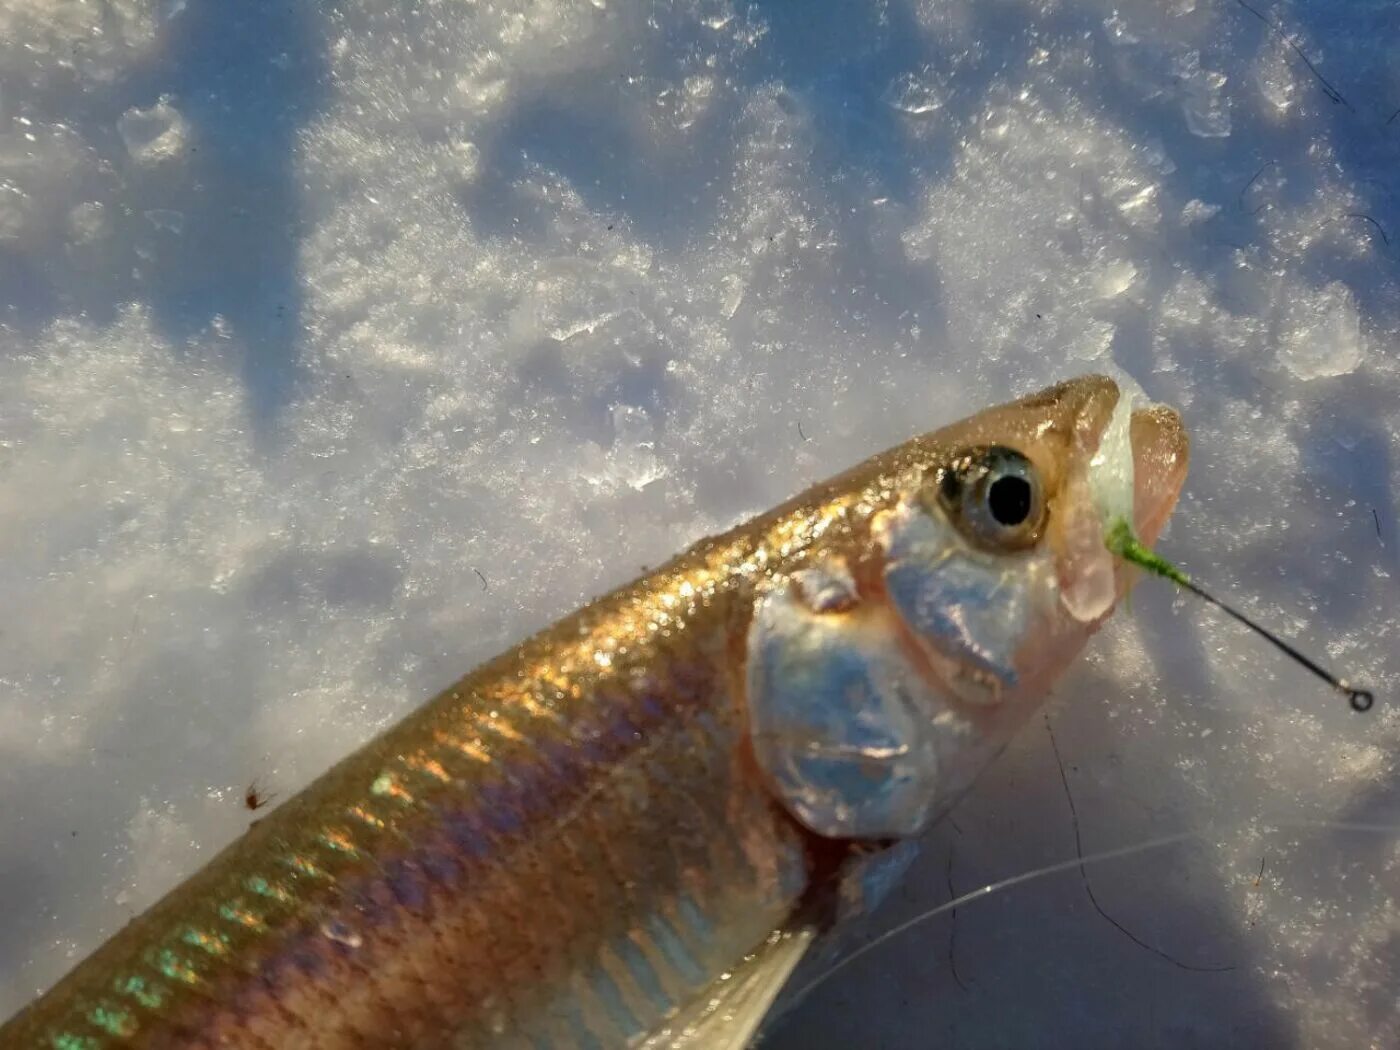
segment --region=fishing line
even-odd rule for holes
[[[959,973],[956,960],[957,930],[956,920],[957,916],[957,909],[953,908],[950,914],[948,959],[950,971],[955,982],[963,992],[967,992],[968,988]],[[948,854],[945,878],[950,900],[955,900],[957,896],[953,881],[953,867],[955,851],[951,847]]]
[[[1400,825],[1318,819],[1314,820],[1287,820],[1258,825],[1248,821],[1216,828],[1206,828],[1169,834],[1132,844],[1057,862],[985,885],[927,910],[898,924],[857,948],[807,983],[792,999],[793,1004],[802,1001],[815,989],[868,954],[942,914],[1019,885],[1092,864],[1096,864],[1158,850],[1190,840],[1206,840],[1208,836],[1247,831],[1263,834],[1292,829],[1323,829],[1400,837]]]
[[[1353,710],[1364,713],[1374,705],[1374,695],[1371,691],[1351,686],[1347,680],[1334,675],[1290,644],[1220,599],[1207,592],[1181,570],[1138,540],[1125,520],[1119,519],[1110,528],[1106,543],[1111,552],[1155,575],[1168,579],[1206,601],[1262,637],[1288,656],[1347,697]]]
[[[1183,962],[1163,949],[1142,939],[1104,909],[1095,895],[1085,867],[1081,863],[1080,874],[1085,893],[1097,913],[1133,943],[1182,970],[1209,973],[1227,972],[1236,968],[1233,964],[1213,965],[1200,965]],[[1078,814],[1056,738],[1048,714],[1044,720],[1070,811],[1077,855],[1083,857],[1081,832]]]

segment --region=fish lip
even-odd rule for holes
[[[1134,527],[1139,538],[1149,546],[1155,542],[1175,507],[1183,485],[1189,464],[1189,436],[1179,413],[1167,405],[1155,404],[1133,410],[1130,434],[1134,471]]]
[[[1129,421],[1129,445],[1132,456],[1132,512],[1134,531],[1149,546],[1158,538],[1175,506],[1183,486],[1189,462],[1189,438],[1180,414],[1170,406],[1142,401],[1132,408]],[[1142,397],[1131,381],[1127,390],[1108,376],[1096,374],[1083,376],[1052,389],[1054,394],[1068,401],[1084,448],[1098,450],[1106,437],[1122,398]],[[1100,513],[1110,508],[1100,506]]]

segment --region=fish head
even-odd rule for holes
[[[1136,407],[1111,378],[1088,375],[979,414],[930,436],[928,455],[888,509],[877,516],[872,526],[886,598],[942,688],[965,702],[1003,707],[1037,702],[1124,596],[1137,574],[1109,551],[1105,532],[1115,518],[1128,520],[1145,543],[1151,544],[1165,525],[1184,481],[1189,455],[1185,430],[1177,413],[1163,406]]]
[[[1155,540],[1177,499],[1189,459],[1185,432],[1175,411],[1161,407],[1136,408],[1109,378],[1091,375],[983,412],[893,451],[894,469],[876,483],[885,499],[850,550],[818,553],[803,568],[780,579],[758,604],[749,636],[748,700],[758,761],[792,812],[812,831],[838,837],[911,836],[948,809],[1042,703],[1051,686],[1131,586],[1133,573],[1105,544],[1109,523],[1126,517],[1146,543]]]

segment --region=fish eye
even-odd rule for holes
[[[982,548],[997,551],[1024,549],[1037,541],[1043,530],[1046,506],[1038,473],[1029,459],[1017,450],[1005,446],[993,445],[963,451],[938,472],[937,483],[937,500],[953,522],[969,541]]]

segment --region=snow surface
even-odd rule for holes
[[[1400,825],[1397,474],[1400,469],[1400,12],[1391,0],[827,0],[516,0],[342,0],[314,5],[249,0],[0,0],[0,1016],[16,1008],[244,828],[247,784],[285,795],[459,673],[656,560],[908,435],[1075,372],[1117,366],[1185,413],[1195,440],[1194,472],[1163,550],[1249,610],[1381,694],[1365,717],[1225,619],[1149,584],[1062,687],[1051,717],[1086,853],[1196,828],[1202,840],[1086,868],[1098,903],[1142,941],[1196,972],[1136,944],[1094,911],[1077,870],[1028,882],[929,921],[847,967],[788,1019],[771,1046],[1394,1046],[1400,1043],[1400,834],[1318,826],[1265,830],[1281,820]],[[967,889],[1075,856],[1075,828],[1045,726],[1036,723],[945,826],[872,932]]]

